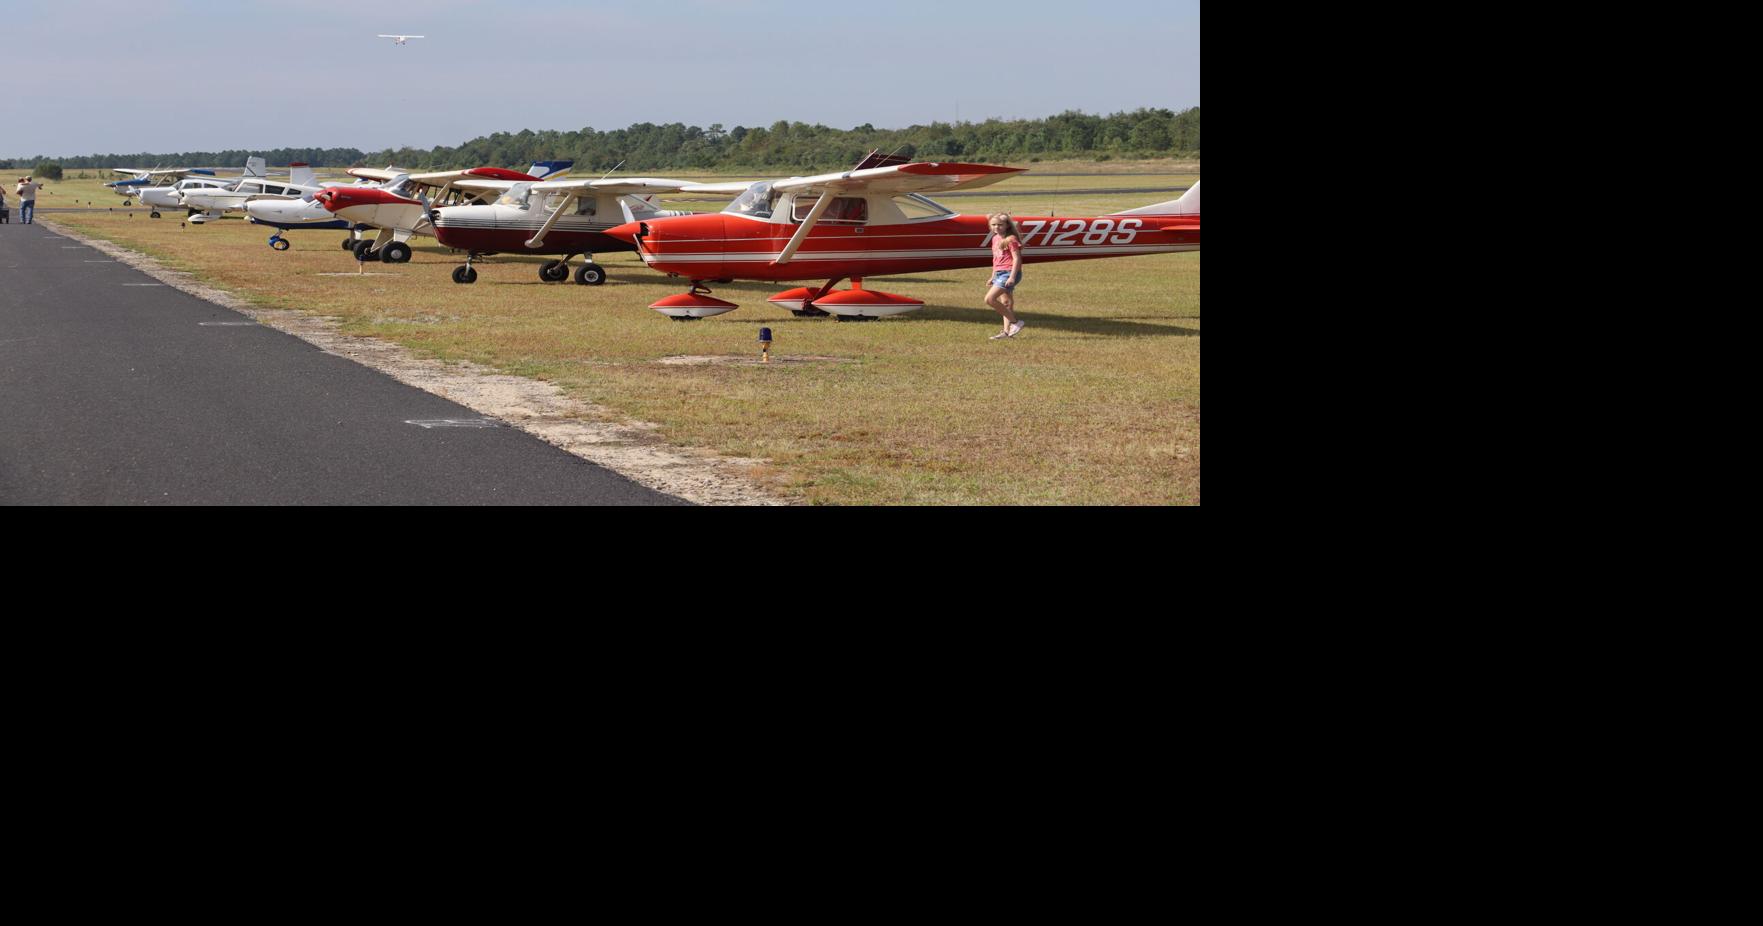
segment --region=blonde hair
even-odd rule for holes
[[[1007,213],[999,213],[991,216],[991,220],[1001,220],[1005,224],[1005,237],[1020,237],[1020,234],[1012,218]]]

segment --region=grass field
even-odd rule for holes
[[[141,251],[262,306],[337,316],[348,333],[383,338],[443,360],[464,360],[551,382],[588,401],[658,425],[668,441],[771,461],[753,474],[790,497],[819,504],[1198,504],[1200,500],[1200,261],[1198,253],[1028,265],[1018,299],[1026,331],[1013,341],[988,341],[999,320],[983,303],[986,269],[870,279],[866,286],[925,300],[923,310],[861,325],[795,317],[764,302],[786,286],[752,283],[714,285],[716,296],[742,304],[740,311],[690,324],[672,323],[646,307],[656,299],[684,291],[687,283],[650,271],[632,253],[601,255],[611,280],[601,287],[540,283],[536,268],[548,258],[498,257],[482,263],[476,285],[456,286],[447,275],[463,259],[420,237],[411,263],[367,267],[379,276],[352,276],[357,263],[339,247],[344,232],[289,232],[294,249],[278,253],[265,246],[270,230],[234,219],[184,228],[174,213],[159,221],[125,211],[98,179],[68,180],[46,187],[38,208],[118,207],[117,212],[43,212],[43,218]],[[987,191],[1022,193],[1105,187],[1183,188],[1198,178],[1197,166],[1133,162],[1044,163]],[[1154,194],[951,197],[945,203],[960,212],[1096,215],[1177,197]],[[774,330],[774,359],[834,358],[769,364],[657,362],[678,356],[756,358],[760,326]],[[1151,172],[1150,176],[1050,177],[1039,173]]]

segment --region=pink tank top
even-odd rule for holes
[[[1020,240],[1014,237],[1009,238],[1007,245],[1004,237],[994,237],[992,244],[992,251],[994,256],[993,267],[994,272],[1005,272],[1012,271],[1016,267],[1021,249]]]

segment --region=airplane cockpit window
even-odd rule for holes
[[[761,181],[753,184],[723,211],[729,213],[767,219],[772,216],[775,196],[770,182]]]
[[[835,197],[823,213],[819,221],[823,223],[838,224],[864,224],[868,219],[868,201],[861,197]],[[819,197],[799,197],[795,201],[793,217],[796,222],[804,222],[818,201]]]
[[[591,196],[578,197],[577,204],[576,215],[585,216],[595,216],[597,213],[597,202],[595,198]]]
[[[513,186],[496,201],[496,205],[511,206],[523,209],[528,208],[531,190],[529,183],[518,183]]]
[[[954,215],[951,211],[920,195],[910,193],[894,196],[892,201],[908,220]]]

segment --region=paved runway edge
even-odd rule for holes
[[[556,385],[504,374],[466,362],[451,363],[420,358],[397,344],[379,339],[342,335],[335,319],[295,310],[265,309],[195,280],[190,273],[169,270],[152,258],[107,241],[87,236],[47,219],[38,220],[46,228],[105,253],[167,285],[246,316],[325,351],[387,375],[400,382],[467,407],[527,433],[577,457],[616,472],[645,487],[698,504],[776,506],[790,503],[745,477],[742,471],[767,461],[723,456],[713,451],[670,446],[653,437],[654,425],[619,418],[609,410],[568,396]]]

